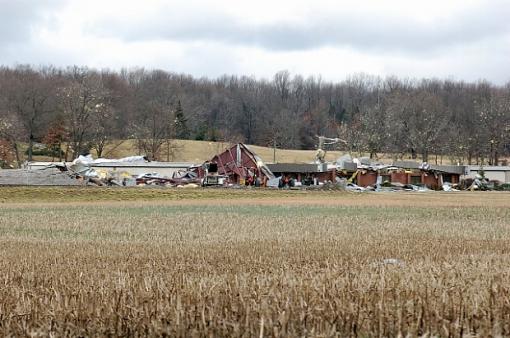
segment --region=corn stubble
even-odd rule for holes
[[[0,336],[172,336],[309,336],[313,337],[380,336],[469,336],[510,335],[510,208],[410,207],[339,206],[335,207],[293,206],[156,206],[119,203],[110,205],[60,206],[1,207],[0,212]]]

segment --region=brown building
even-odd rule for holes
[[[441,189],[442,185],[447,182],[453,184],[459,184],[461,175],[464,175],[466,168],[461,166],[426,165],[411,161],[402,161],[386,166],[368,166],[359,168],[356,177],[356,183],[360,186],[364,187],[371,186],[375,186],[378,182],[383,183],[387,182],[392,184],[396,183],[406,185],[414,185],[425,186],[431,189]]]

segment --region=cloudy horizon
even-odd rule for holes
[[[355,5],[345,1],[281,1],[273,3],[265,0],[247,4],[231,0],[214,1],[148,1],[144,2],[113,0],[109,2],[68,0],[14,1],[0,0],[0,64],[8,66],[19,64],[67,66],[71,65],[115,69],[139,67],[151,68],[212,78],[227,74],[254,76],[258,78],[270,78],[277,72],[284,69],[303,76],[318,75],[328,81],[341,81],[351,74],[364,73],[380,76],[397,76],[401,78],[445,78],[468,81],[487,80],[497,84],[510,82],[510,20],[510,3],[502,0],[486,1],[466,0],[444,2],[436,0],[423,3],[416,1],[358,1]]]

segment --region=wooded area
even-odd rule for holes
[[[407,153],[424,161],[433,161],[432,155],[448,157],[459,164],[500,164],[500,159],[510,154],[510,83],[500,87],[484,81],[469,83],[461,81],[430,79],[411,80],[392,77],[383,78],[362,74],[354,75],[339,83],[326,82],[319,77],[305,78],[282,70],[270,80],[241,76],[224,76],[216,79],[200,78],[158,70],[124,69],[118,72],[77,67],[63,68],[22,66],[0,68],[0,160],[20,164],[23,156],[20,145],[28,145],[26,157],[30,161],[34,155],[34,143],[45,143],[56,158],[73,158],[92,149],[101,157],[106,146],[120,139],[135,139],[139,151],[152,159],[165,159],[172,150],[171,140],[175,138],[234,142],[299,149],[314,149],[317,142],[316,135],[343,138],[348,144],[342,144],[343,150],[376,156],[381,153],[390,153],[397,157]]]

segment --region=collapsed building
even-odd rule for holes
[[[227,185],[252,185],[265,186],[267,181],[274,178],[273,174],[260,157],[243,144],[239,143],[228,148],[223,152],[216,155],[211,159],[200,165],[181,162],[152,162],[141,156],[132,156],[119,159],[93,159],[90,155],[80,156],[71,162],[28,162],[23,170],[0,170],[0,185],[86,185],[111,186],[134,186],[149,185],[172,186]]]
[[[88,156],[81,156],[79,162],[83,164],[86,168],[92,169],[101,174],[118,172],[119,173],[126,173],[132,176],[136,176],[149,173],[157,173],[161,176],[172,177],[179,172],[188,169],[194,165],[193,163],[185,162],[167,162],[149,161],[140,156],[134,156],[118,159],[95,159],[95,160]],[[33,170],[42,169],[56,165],[61,166],[71,166],[73,163],[57,162],[28,162],[25,169]]]
[[[132,156],[119,159],[93,159],[90,155],[80,156],[71,162],[28,162],[23,169],[16,169],[0,170],[0,185],[30,185],[63,186],[82,185],[115,186],[156,185],[175,186],[190,184],[200,185],[200,180],[196,174],[188,170],[194,165],[190,163],[162,162],[152,162],[141,156]]]
[[[456,185],[460,183],[461,176],[465,174],[467,169],[463,166],[433,165],[411,161],[397,161],[391,164],[354,163],[357,170],[353,170],[352,164],[338,168],[337,171],[341,177],[348,177],[358,185],[362,187],[377,187],[385,184],[388,185],[421,186],[429,189],[438,190],[442,189],[444,184]]]
[[[319,163],[308,164],[280,163],[267,165],[275,175],[283,178],[287,181],[291,179],[299,186],[320,185],[326,183],[335,183],[343,181],[349,184],[364,188],[376,188],[382,185],[395,186],[418,186],[436,190],[442,189],[445,184],[456,185],[460,183],[461,176],[466,174],[468,169],[466,166],[432,165],[410,161],[399,161],[389,164],[372,163],[369,159],[352,159],[348,156],[345,156],[333,164]]]
[[[0,185],[98,185],[135,186],[153,185],[168,186],[241,186],[246,185],[279,187],[320,186],[326,184],[342,183],[346,186],[361,190],[366,189],[376,190],[382,187],[405,187],[412,190],[418,187],[439,190],[457,186],[461,182],[461,178],[468,178],[473,175],[473,169],[467,166],[435,165],[410,161],[397,161],[391,164],[375,163],[366,157],[358,159],[345,155],[333,163],[316,162],[312,163],[273,163],[265,164],[261,158],[246,145],[239,143],[233,145],[201,164],[178,162],[151,162],[141,156],[132,156],[120,159],[94,159],[90,156],[81,156],[69,163],[31,162],[23,169],[0,170]],[[504,172],[500,176],[507,178],[508,173]]]
[[[204,163],[201,167],[197,168],[198,176],[207,180],[212,176],[222,176],[226,178],[225,183],[230,184],[247,185],[255,185],[258,181],[260,186],[265,186],[269,180],[275,177],[271,170],[266,165],[259,156],[254,153],[249,147],[242,143],[238,143],[228,148],[224,151],[214,156],[211,160]]]

